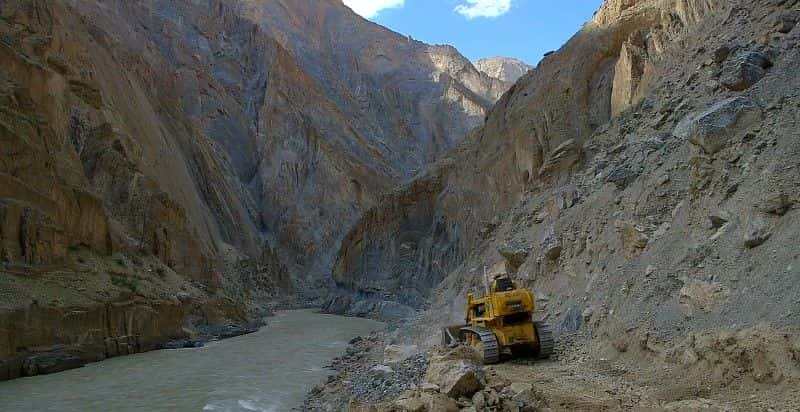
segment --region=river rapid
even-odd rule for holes
[[[334,358],[344,353],[350,339],[383,327],[381,323],[365,319],[319,314],[309,310],[280,312],[267,320],[268,325],[255,333],[209,344],[203,348],[157,351],[116,358],[61,373],[0,382],[0,412],[42,411],[46,412],[127,411],[288,411],[300,407],[307,392],[315,385],[323,381],[331,372],[325,368]]]

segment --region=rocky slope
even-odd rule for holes
[[[385,345],[385,340],[380,334],[354,339],[346,355],[335,360],[332,366],[338,373],[311,391],[305,403],[305,411],[391,412],[420,411],[426,412],[535,411],[613,411],[622,410],[711,411],[796,410],[798,403],[797,393],[793,389],[800,382],[796,365],[796,346],[800,341],[797,336],[789,336],[764,326],[733,332],[691,335],[691,339],[667,349],[669,362],[650,365],[642,358],[638,362],[621,362],[617,359],[594,359],[581,341],[584,337],[571,336],[560,344],[556,356],[548,360],[514,359],[500,364],[485,366],[476,361],[472,350],[464,347],[441,348],[397,359],[393,345]],[[687,355],[698,360],[689,366],[681,358]]]
[[[533,69],[534,67],[518,59],[498,56],[499,57],[486,58],[477,60],[474,64],[479,71],[489,76],[511,84],[515,83],[529,71]]]
[[[200,327],[247,321],[258,309],[294,288],[325,287],[321,277],[330,267],[339,241],[363,210],[375,204],[380,195],[458,141],[465,131],[482,123],[486,111],[504,90],[501,83],[481,74],[451,47],[425,46],[356,17],[338,1],[179,1],[13,0],[0,3],[0,294],[0,378],[57,370],[59,359],[74,359],[74,363],[148,349],[167,340],[195,335]],[[110,342],[137,340],[123,351],[107,349]]]
[[[577,355],[564,370],[580,368],[589,375],[608,372],[609,365],[631,373],[623,379],[645,397],[627,407],[661,407],[672,402],[710,398],[712,407],[771,408],[767,393],[785,393],[797,380],[798,256],[792,246],[800,235],[797,217],[799,80],[795,68],[800,61],[797,1],[609,0],[582,30],[506,93],[489,115],[487,124],[416,180],[385,199],[350,232],[337,260],[334,275],[345,294],[332,309],[363,314],[364,303],[347,306],[347,296],[371,300],[373,315],[389,301],[415,308],[433,308],[403,329],[415,340],[432,344],[439,338],[434,326],[461,321],[465,292],[480,289],[484,265],[488,272],[513,271],[521,284],[535,288],[543,311],[536,315],[554,324],[561,337],[578,334]],[[629,400],[614,396],[607,405],[577,403],[574,407],[607,408]],[[797,397],[779,397],[778,409],[794,409]],[[740,393],[753,394],[752,402],[729,404]]]

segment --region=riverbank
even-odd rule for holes
[[[163,349],[200,347],[211,341],[230,338],[255,332],[266,323],[262,320],[245,317],[215,317],[220,313],[235,308],[227,302],[212,299],[176,301],[143,299],[135,296],[122,296],[112,301],[82,306],[40,306],[35,304],[16,310],[0,312],[0,323],[12,342],[25,342],[26,346],[17,346],[14,354],[0,361],[0,381],[60,372],[112,358]],[[36,329],[20,330],[14,325],[36,325]]]
[[[313,411],[340,411],[352,400],[367,402],[379,402],[396,397],[420,385],[428,364],[428,354],[423,352],[417,353],[413,347],[405,348],[386,344],[388,335],[382,330],[365,336],[357,337],[351,340],[345,354],[336,358],[328,367],[336,373],[330,376],[326,382],[316,386],[309,393],[304,403],[304,410]]]
[[[0,267],[0,381],[59,372],[107,359],[165,348],[199,347],[208,342],[254,332],[264,325],[263,319],[277,309],[294,308],[303,305],[277,285],[264,281],[253,287],[254,279],[266,278],[238,261],[229,264],[222,282],[214,287],[186,279],[153,257],[117,254],[109,258],[100,257],[86,250],[71,250],[66,264],[44,270],[12,270],[5,266]]]
[[[210,343],[201,348],[150,352],[115,358],[56,374],[0,382],[1,410],[34,410],[38,412],[80,412],[94,410],[125,412],[220,411],[256,410],[288,411],[300,407],[307,392],[316,384],[324,381],[331,371],[325,368],[334,358],[343,354],[352,338],[384,327],[381,323],[364,319],[342,317],[317,313],[312,310],[278,311],[268,322],[267,326],[254,333]]]

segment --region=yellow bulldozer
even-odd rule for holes
[[[506,355],[516,356],[532,354],[539,358],[548,358],[554,352],[554,339],[550,328],[546,323],[534,321],[533,316],[536,307],[533,293],[527,289],[518,288],[509,275],[503,274],[494,278],[485,296],[476,299],[473,293],[468,293],[467,300],[466,324],[449,326],[442,329],[442,345],[449,346],[461,343],[473,348],[485,364],[497,363]]]

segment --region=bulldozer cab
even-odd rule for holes
[[[516,285],[514,283],[508,275],[502,275],[495,277],[491,285],[490,291],[491,293],[511,291],[516,289]]]

